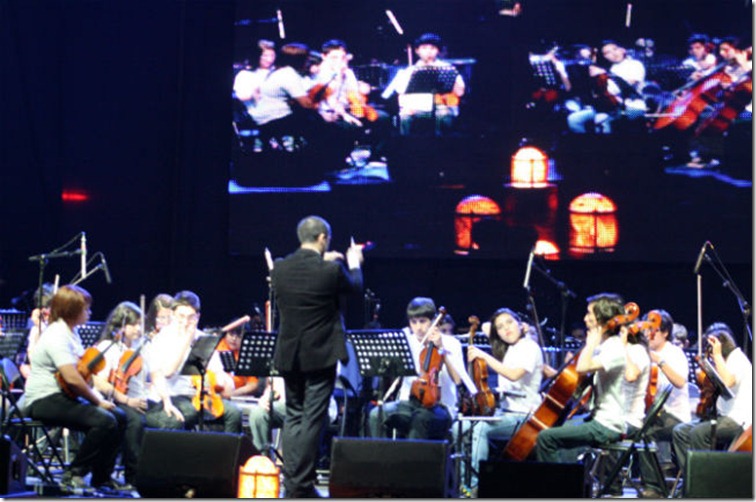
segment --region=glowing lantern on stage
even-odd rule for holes
[[[532,146],[523,146],[512,156],[511,165],[511,186],[518,188],[538,188],[547,186],[548,167],[549,161],[548,156],[541,150]]]
[[[576,197],[570,204],[570,253],[578,255],[600,252],[613,252],[618,240],[618,225],[616,215],[617,208],[615,203],[607,197],[599,193],[591,192]]]
[[[484,219],[491,218],[499,218],[501,214],[501,210],[498,204],[490,198],[478,195],[471,195],[460,201],[456,207],[455,222],[456,248],[455,254],[468,255],[471,250],[476,250],[481,247],[473,240],[472,231],[474,225]]]
[[[239,468],[238,493],[238,498],[279,498],[280,469],[276,466],[272,460],[265,456],[257,455],[249,458],[243,466]]]

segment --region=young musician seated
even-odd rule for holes
[[[192,376],[181,373],[194,342],[204,334],[197,326],[200,316],[200,298],[192,291],[181,291],[174,296],[172,322],[155,336],[153,340],[151,367],[153,383],[146,416],[147,426],[152,428],[193,429],[199,422],[199,413],[204,413],[203,418],[207,421],[222,420],[225,432],[237,433],[241,432],[241,410],[228,398],[234,386],[232,378],[224,372],[219,355],[215,351],[207,364],[205,386],[209,387],[212,373],[216,381],[216,386],[222,388],[221,395],[211,401],[222,403],[217,411],[220,416],[212,416],[207,410],[199,411],[192,402],[198,391],[193,382]],[[158,391],[164,385],[173,407],[167,407],[166,402],[160,399]],[[211,394],[215,393],[215,389],[209,388]]]
[[[496,422],[483,422],[476,424],[473,432],[472,449],[473,474],[470,486],[477,486],[477,472],[480,461],[489,459],[489,441],[493,439],[505,441],[512,437],[520,423],[526,418],[528,413],[540,405],[542,400],[539,391],[542,382],[544,361],[541,349],[535,340],[526,334],[528,327],[515,312],[507,308],[499,308],[493,315],[491,319],[492,334],[490,338],[492,355],[473,346],[468,347],[467,356],[469,362],[480,358],[499,375],[499,392],[503,395],[495,414],[500,420]]]
[[[715,426],[708,420],[694,421],[680,424],[674,427],[672,437],[676,463],[684,475],[686,470],[687,452],[691,450],[726,450],[732,441],[742,434],[745,429],[752,424],[753,394],[753,379],[752,364],[744,352],[736,345],[732,331],[726,324],[718,322],[709,326],[703,334],[711,362],[724,385],[733,395],[729,399],[721,395],[716,399],[715,416]],[[714,432],[716,444],[712,444],[712,432]]]
[[[626,355],[624,346],[618,334],[618,329],[611,330],[607,329],[607,323],[616,316],[624,315],[624,305],[620,296],[609,293],[601,293],[588,298],[587,312],[584,318],[587,330],[586,342],[578,357],[576,368],[577,373],[586,377],[593,372],[593,408],[590,416],[585,422],[578,424],[570,423],[541,431],[537,437],[535,451],[537,460],[543,462],[574,462],[578,456],[577,448],[618,441],[625,430],[625,399],[623,388]]]
[[[381,95],[386,99],[392,96],[394,92],[399,94],[400,116],[400,134],[405,135],[414,134],[423,121],[427,122],[435,116],[434,135],[442,135],[452,130],[456,119],[459,115],[459,99],[465,94],[465,84],[463,78],[450,63],[437,59],[442,45],[441,37],[433,33],[424,33],[414,43],[414,47],[418,60],[414,65],[399,72]],[[407,92],[414,73],[429,68],[436,68],[440,70],[451,70],[454,80],[451,91],[443,94],[432,94],[428,92]]]
[[[31,357],[31,372],[26,382],[23,410],[26,415],[48,425],[65,427],[85,433],[83,443],[61,478],[61,487],[65,490],[88,488],[84,477],[91,472],[90,486],[99,489],[121,489],[122,485],[111,478],[113,472],[118,451],[123,441],[127,419],[125,413],[89,384],[78,370],[77,365],[85,352],[76,328],[89,320],[92,297],[85,289],[75,285],[65,285],[57,291],[51,301],[50,324],[41,336]]]
[[[420,359],[421,352],[426,346],[423,342],[434,345],[443,356],[443,363],[438,373],[439,399],[437,403],[428,403],[425,407],[418,398],[411,393],[413,383],[418,377],[403,377],[397,401],[382,404],[372,409],[369,415],[369,429],[371,437],[388,437],[390,429],[395,429],[398,437],[413,439],[446,439],[454,417],[457,413],[457,385],[460,381],[457,371],[465,371],[460,341],[451,336],[441,334],[436,327],[429,331],[436,316],[436,306],[431,298],[416,297],[408,305],[406,310],[409,326],[405,331],[417,372],[421,372],[424,361]]]

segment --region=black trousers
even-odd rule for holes
[[[324,369],[310,372],[295,371],[282,373],[285,382],[286,402],[286,413],[282,435],[284,484],[286,497],[311,497],[315,491],[316,469],[320,437],[325,426],[330,400],[335,385],[336,365]]]
[[[90,472],[92,473],[91,486],[98,486],[110,480],[115,464],[117,453],[123,441],[127,422],[127,417],[123,410],[116,408],[109,412],[82,399],[73,399],[59,392],[33,402],[26,412],[30,417],[50,425],[67,427],[71,429],[84,432],[85,436],[75,457],[68,468],[74,475],[83,476]]]

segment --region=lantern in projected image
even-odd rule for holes
[[[455,254],[466,255],[471,251],[481,248],[473,239],[473,228],[475,224],[485,219],[499,219],[501,214],[501,210],[498,204],[490,198],[478,195],[471,195],[459,202],[455,210],[455,237],[456,245]]]
[[[616,216],[617,206],[611,199],[599,193],[591,192],[576,197],[569,205],[570,217],[570,230],[569,234],[570,252],[573,256],[606,252],[613,253],[618,240],[618,224]]]
[[[523,146],[512,156],[510,178],[511,176],[511,186],[518,188],[539,188],[547,186],[549,158],[542,150],[532,146]]]
[[[245,464],[239,468],[238,491],[238,498],[279,498],[280,469],[268,457],[260,455],[256,455],[249,458]]]
[[[542,257],[548,260],[558,260],[560,251],[559,247],[553,241],[542,239],[538,239],[534,247],[534,254]]]

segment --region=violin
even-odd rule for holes
[[[378,117],[378,112],[371,106],[367,104],[367,96],[358,92],[352,91],[347,93],[347,97],[349,104],[351,114],[357,118],[364,118],[370,122],[376,121]]]
[[[716,385],[707,374],[704,368],[705,363],[703,359],[708,359],[711,349],[709,345],[704,355],[698,355],[694,357],[700,367],[696,373],[696,381],[700,390],[699,401],[696,407],[696,415],[702,420],[712,419],[716,417],[716,402],[719,395],[719,391]]]
[[[647,315],[647,319],[643,321],[638,321],[633,323],[628,326],[628,330],[630,334],[636,335],[644,330],[657,330],[661,325],[662,318],[658,311],[652,310]],[[650,365],[649,379],[645,399],[645,410],[648,411],[651,407],[658,391],[658,383],[659,367],[655,364]],[[653,338],[655,335],[655,331],[650,337]]]
[[[89,386],[93,386],[92,376],[103,370],[106,364],[104,354],[118,341],[115,337],[108,346],[102,351],[93,346],[86,349],[77,364],[76,368],[78,372]],[[59,371],[56,371],[54,375],[57,382],[63,393],[72,398],[76,399],[79,396],[72,390]]]
[[[216,376],[214,372],[210,371],[206,371],[205,376],[205,388],[202,387],[202,377],[199,375],[191,375],[192,382],[195,387],[197,392],[192,399],[192,405],[199,411],[203,410],[207,412],[214,418],[220,418],[224,412],[224,406],[221,395],[217,393],[222,392],[223,387],[218,385],[216,381]]]
[[[491,416],[495,413],[496,407],[496,396],[491,390],[488,384],[488,366],[484,359],[477,358],[468,363],[468,373],[472,378],[479,392],[473,396],[472,403],[472,411],[474,415],[481,416]],[[469,339],[469,346],[474,346],[474,336],[480,324],[480,319],[476,316],[470,316],[468,320],[470,322]]]
[[[318,104],[332,95],[334,91],[330,86],[330,84],[336,77],[338,73],[334,73],[328,81],[323,83],[318,83],[314,85],[309,89],[307,94],[310,99],[314,104]]]
[[[444,356],[440,354],[437,347],[432,342],[427,344],[420,353],[421,369],[420,376],[415,379],[412,383],[411,390],[411,396],[417,400],[424,408],[432,408],[439,402],[440,397],[439,374],[442,368],[444,361]],[[438,314],[431,324],[426,332],[423,342],[424,344],[430,334],[442,320],[446,313],[445,307],[438,308]]]
[[[108,382],[112,384],[115,390],[123,394],[127,394],[128,390],[128,383],[131,378],[142,370],[143,362],[140,352],[144,344],[136,350],[127,350],[122,354],[116,369],[112,369],[108,378]]]

